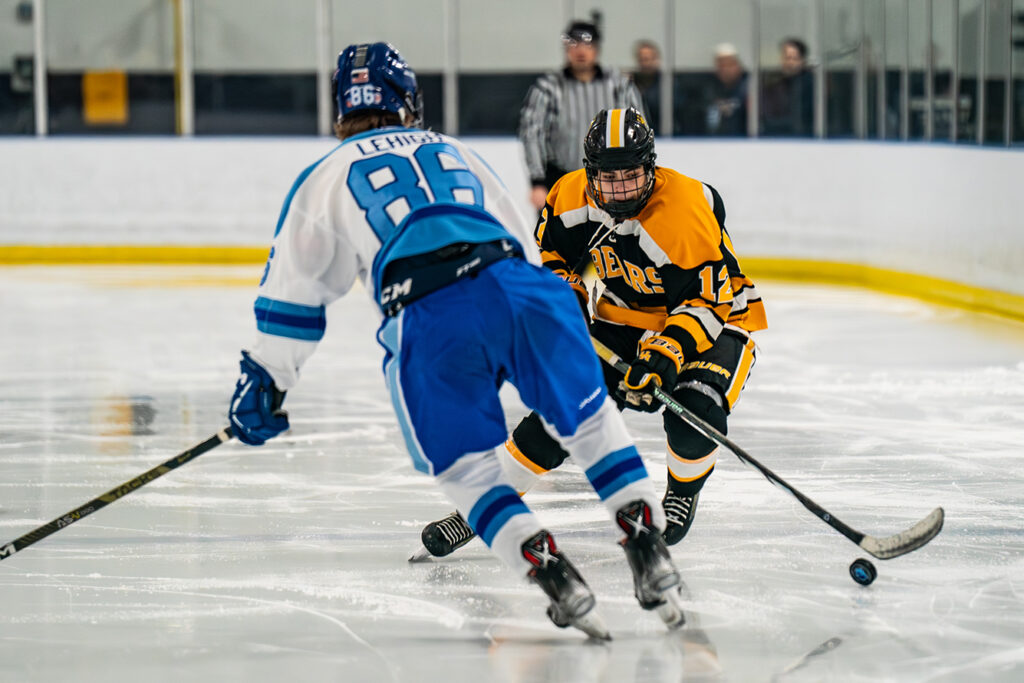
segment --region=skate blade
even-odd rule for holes
[[[682,600],[677,587],[673,587],[663,593],[665,600],[663,604],[655,608],[658,615],[670,630],[675,630],[682,627],[686,621],[682,605]]]
[[[590,611],[572,621],[572,625],[585,633],[592,638],[605,641],[611,641],[611,635],[604,621],[598,613],[596,609],[591,609]]]
[[[412,563],[416,563],[425,561],[433,557],[431,553],[422,545],[413,555],[409,557],[408,562]]]

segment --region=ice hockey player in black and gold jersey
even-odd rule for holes
[[[584,168],[564,175],[551,189],[535,233],[545,265],[572,285],[590,322],[590,333],[631,364],[625,378],[611,367],[604,367],[606,383],[621,407],[653,412],[663,407],[652,396],[652,386],[669,387],[674,398],[723,433],[756,358],[750,333],[767,327],[764,309],[753,283],[742,272],[726,228],[724,203],[715,188],[667,168],[655,166],[653,131],[635,108],[602,110],[592,122],[585,140]],[[668,523],[664,535],[668,544],[680,542],[691,526],[700,490],[714,469],[718,451],[716,445],[669,410],[662,413],[667,440],[667,488],[663,501]],[[520,423],[506,444],[506,467],[520,493],[527,491],[538,476],[560,465],[567,456],[534,412]],[[424,547],[435,556],[446,555],[472,538],[460,532],[461,518],[455,513],[424,528]],[[599,283],[597,300],[592,302],[583,275],[591,267]]]

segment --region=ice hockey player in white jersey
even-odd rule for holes
[[[335,130],[342,144],[301,173],[285,199],[255,305],[257,333],[250,350],[242,352],[241,371],[228,412],[235,435],[249,445],[260,445],[289,427],[282,401],[325,332],[325,307],[348,291],[358,276],[383,314],[377,337],[385,352],[384,375],[408,450],[417,469],[432,475],[478,536],[517,574],[526,574],[550,598],[549,617],[559,627],[572,625],[597,638],[609,638],[591,590],[507,480],[495,454],[508,435],[497,389],[508,380],[585,472],[623,537],[621,542],[633,573],[637,599],[674,629],[684,622],[677,592],[680,579],[661,536],[666,521],[653,485],[607,391],[572,289],[543,267],[529,227],[501,182],[473,151],[455,138],[420,129],[421,99],[414,73],[390,44],[351,45],[339,55],[335,86],[339,114]]]

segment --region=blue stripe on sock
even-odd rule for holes
[[[473,507],[468,516],[467,521],[484,542],[490,547],[495,536],[510,518],[519,514],[529,513],[529,510],[520,497],[510,486],[497,486],[482,496]]]
[[[588,469],[585,473],[601,499],[605,500],[633,482],[641,480],[648,476],[642,460],[634,447],[630,446],[609,454]]]

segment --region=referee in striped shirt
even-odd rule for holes
[[[602,109],[635,107],[646,115],[641,96],[629,78],[614,68],[604,68],[598,64],[600,34],[596,24],[577,20],[571,23],[562,37],[567,63],[561,71],[543,75],[531,86],[520,114],[519,137],[524,146],[527,167],[532,185],[531,202],[538,211],[543,208],[548,191],[557,179],[568,172],[582,167],[584,137],[593,118]]]

